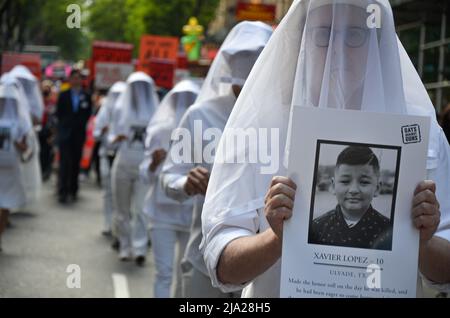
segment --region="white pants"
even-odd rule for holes
[[[35,132],[33,130],[27,137],[29,147],[33,150],[33,155],[31,159],[27,162],[23,164],[22,175],[21,175],[23,184],[24,184],[26,195],[26,205],[21,208],[30,208],[32,204],[38,200],[40,193],[42,185],[42,181],[41,170],[39,159],[40,153],[39,143]]]
[[[130,165],[128,161],[119,153],[114,162],[112,172],[112,181],[113,200],[116,211],[114,219],[115,226],[120,244],[120,257],[143,256],[147,255],[148,235],[147,227],[148,225],[148,218],[143,211],[143,204],[148,186],[141,182],[139,176],[139,169],[138,165]],[[130,225],[133,217],[134,225]]]
[[[213,287],[210,277],[204,274],[200,271],[195,268],[190,262],[186,260],[182,262],[182,298],[240,298],[241,292],[231,293],[224,293],[219,289]]]
[[[155,263],[156,273],[155,272],[154,295],[155,298],[167,298],[171,297],[180,298],[182,294],[181,267],[181,260],[184,254],[189,238],[189,232],[165,228],[153,228],[150,233],[151,233],[152,246]]]
[[[109,159],[107,156],[100,156],[100,169],[102,184],[103,191],[104,209],[104,231],[112,231],[113,215],[113,199],[112,186],[111,169]]]
[[[10,210],[22,208],[26,203],[26,196],[25,187],[22,177],[21,179],[22,169],[22,164],[19,157],[17,155],[17,161],[15,165],[11,166],[0,166],[0,209],[6,209]]]

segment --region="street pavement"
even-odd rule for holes
[[[111,240],[101,235],[103,222],[101,190],[91,181],[82,182],[79,202],[65,207],[58,204],[55,194],[55,175],[52,180],[45,184],[39,202],[21,212],[15,213],[11,216],[11,226],[5,233],[3,239],[3,251],[0,255],[0,297],[39,298],[43,297],[48,298],[112,298],[116,297],[147,298],[153,297],[153,287],[154,265],[150,248],[145,267],[137,267],[134,262],[123,263],[119,261],[116,252],[111,249]]]

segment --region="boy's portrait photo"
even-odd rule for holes
[[[387,250],[392,250],[392,238],[396,195],[401,149],[398,147],[324,141],[319,140],[317,145],[315,171],[312,194],[308,240],[308,244],[315,244],[368,249]]]

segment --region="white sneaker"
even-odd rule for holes
[[[130,251],[128,250],[121,250],[119,253],[119,259],[124,262],[129,261],[131,261],[132,257],[132,255]]]

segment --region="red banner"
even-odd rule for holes
[[[99,46],[95,42],[93,48],[93,54],[92,59],[96,62],[103,62],[126,63],[131,63],[133,46],[131,44],[129,47],[125,48],[119,45],[117,48],[110,46]]]
[[[157,86],[162,87],[168,89],[172,89],[174,85],[176,64],[172,62],[168,61],[158,60],[153,60],[147,65],[149,66],[148,73],[154,80]]]
[[[169,89],[173,88],[175,77],[175,71],[178,61],[179,39],[175,37],[165,37],[149,35],[144,35],[141,40],[139,64],[139,70],[147,73],[153,78],[157,86]]]
[[[41,80],[42,73],[41,68],[41,59],[39,54],[19,53],[11,52],[7,52],[2,54],[2,60],[1,73],[9,72],[13,68],[18,65],[22,65],[28,68],[34,76]]]
[[[112,63],[116,63],[131,64],[132,60],[132,55],[134,47],[132,44],[114,42],[96,41],[93,44],[91,64],[91,79],[95,79],[95,65],[99,62]]]
[[[167,60],[175,62],[177,60],[179,47],[179,39],[175,37],[166,37],[150,35],[144,35],[141,39],[140,53],[139,58],[140,62],[147,62],[153,59],[160,59]]]
[[[276,5],[260,4],[255,4],[247,3],[240,0],[238,4],[237,3],[236,16],[238,21],[248,20],[253,21],[263,21],[271,23],[275,22],[276,18]]]

